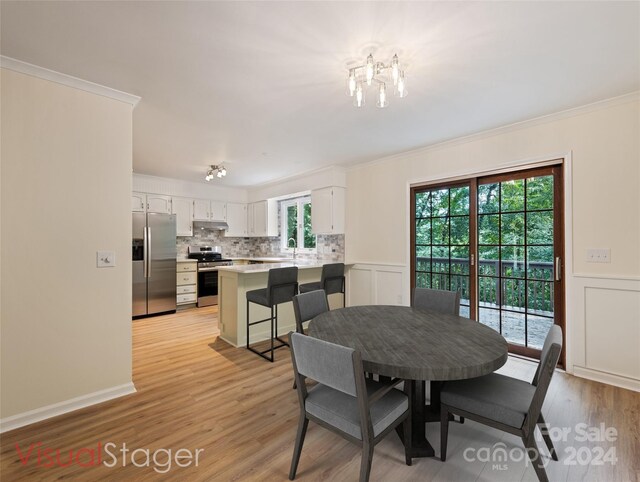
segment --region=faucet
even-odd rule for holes
[[[287,240],[287,248],[291,247],[289,245],[292,240],[293,242],[293,258],[294,262],[296,260],[296,256],[297,242],[295,238],[292,237]]]

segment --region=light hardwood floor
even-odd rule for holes
[[[235,349],[217,338],[217,309],[212,306],[133,322],[135,394],[2,434],[0,457],[2,481],[71,479],[78,480],[286,480],[292,453],[298,414],[297,394],[291,389],[292,373],[288,350],[277,350],[277,362],[272,364],[243,349]],[[560,372],[555,375],[544,409],[547,422],[556,427],[567,427],[573,431],[578,423],[616,427],[618,435],[616,442],[577,442],[573,432],[565,441],[555,442],[561,461],[548,463],[549,480],[640,481],[640,394],[573,377]],[[416,459],[411,467],[405,466],[402,447],[396,435],[392,434],[375,448],[371,480],[408,481],[499,481],[536,480],[534,471],[523,462],[508,460],[506,468],[479,460],[467,460],[478,449],[489,449],[495,444],[504,443],[507,451],[522,448],[517,438],[466,420],[463,425],[450,423],[448,459],[444,464],[438,459]],[[42,446],[67,451],[112,442],[134,449],[202,449],[198,467],[181,468],[174,465],[169,472],[160,475],[151,467],[92,467],[42,468],[31,462],[23,466],[14,445],[24,448],[38,441]],[[360,458],[358,448],[324,429],[310,424],[298,471],[297,480],[357,480]],[[570,465],[572,447],[581,452],[583,458],[599,451],[598,445],[604,449],[615,448],[618,463],[601,465],[585,464]],[[536,365],[517,359],[511,359],[500,371],[529,380]],[[439,424],[428,424],[427,433],[439,454]]]

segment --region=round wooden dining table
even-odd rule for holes
[[[398,432],[410,457],[434,457],[434,451],[425,434],[425,422],[439,421],[440,387],[443,381],[471,378],[491,373],[506,363],[508,351],[506,340],[494,330],[478,322],[463,317],[416,309],[410,307],[373,305],[342,308],[323,313],[310,322],[308,335],[323,340],[358,350],[361,354],[365,372],[405,380],[405,392],[410,396],[412,440],[405,440],[400,429]],[[430,404],[426,405],[425,382],[430,382]]]

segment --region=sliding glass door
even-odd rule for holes
[[[560,165],[491,176],[472,178],[451,184],[415,187],[411,189],[412,209],[412,286],[461,291],[461,315],[477,320],[501,333],[509,343],[511,352],[537,357],[549,328],[555,323],[564,326],[564,288],[561,273],[563,251],[562,174]]]
[[[414,263],[415,269],[414,286],[428,288],[461,292],[461,316],[471,317],[470,293],[474,291],[473,281],[470,275],[470,186],[463,184],[454,186],[432,188],[415,193],[414,212],[415,249]]]

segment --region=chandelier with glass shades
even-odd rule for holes
[[[397,54],[393,56],[389,65],[379,62],[374,61],[373,55],[369,54],[364,65],[353,67],[349,69],[348,85],[348,92],[350,96],[354,98],[353,104],[357,107],[362,107],[365,103],[365,93],[366,87],[375,84],[377,91],[377,97],[376,106],[380,108],[388,107],[388,97],[387,84],[393,84],[393,94],[400,98],[406,97],[407,93],[405,75],[404,70],[401,69]]]
[[[209,169],[207,171],[205,178],[206,181],[210,181],[214,179],[214,177],[222,178],[222,177],[226,176],[227,172],[225,167],[223,165],[217,166],[219,165],[210,165]]]

